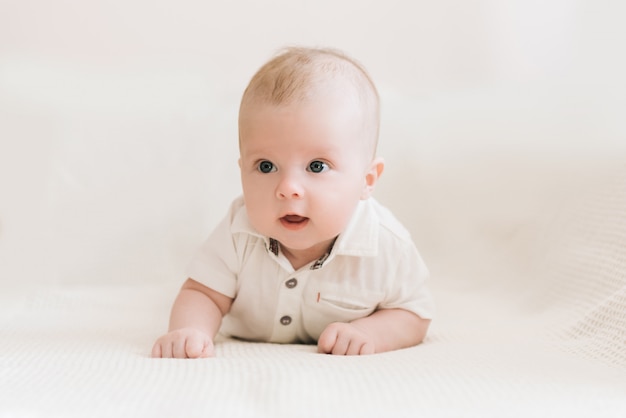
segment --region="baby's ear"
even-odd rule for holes
[[[382,157],[377,157],[371,162],[367,171],[366,172],[364,189],[363,190],[361,197],[362,200],[369,198],[372,194],[375,188],[377,181],[383,173],[384,169],[384,161]]]

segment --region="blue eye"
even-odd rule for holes
[[[275,171],[276,171],[276,169],[273,163],[269,161],[265,160],[262,160],[258,165],[258,170],[263,173],[269,173]]]
[[[325,171],[329,169],[328,164],[324,162],[317,160],[313,161],[309,164],[308,170],[314,173],[320,173]]]

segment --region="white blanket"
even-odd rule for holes
[[[84,2],[0,1],[0,417],[492,417],[626,417],[626,388],[626,82],[624,7],[620,2],[575,1],[403,2],[240,0],[230,2],[125,0]],[[317,354],[314,346],[262,344],[220,339],[215,359],[191,361],[150,359],[152,342],[166,330],[169,312],[188,259],[241,191],[237,163],[237,112],[239,98],[250,75],[278,48],[291,43],[341,48],[365,64],[379,88],[382,102],[380,154],[388,162],[375,194],[408,227],[432,274],[431,286],[439,309],[425,342],[417,347],[378,355],[348,358]]]

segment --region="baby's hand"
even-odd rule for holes
[[[210,336],[203,332],[193,328],[183,328],[166,333],[156,341],[152,350],[152,357],[157,358],[200,358],[213,357],[215,354],[213,341]]]
[[[352,324],[338,322],[329,324],[321,334],[318,340],[318,353],[341,355],[356,355],[373,354],[375,351],[375,345],[374,340],[371,336]]]

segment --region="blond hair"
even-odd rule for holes
[[[243,94],[240,107],[240,124],[242,115],[249,106],[264,105],[289,105],[304,102],[316,95],[320,87],[326,86],[332,82],[338,82],[360,102],[363,113],[363,121],[364,133],[368,140],[366,145],[370,147],[373,155],[377,145],[379,130],[379,97],[376,87],[367,72],[361,64],[338,50],[300,47],[289,47],[280,52],[258,70],[252,78]]]

